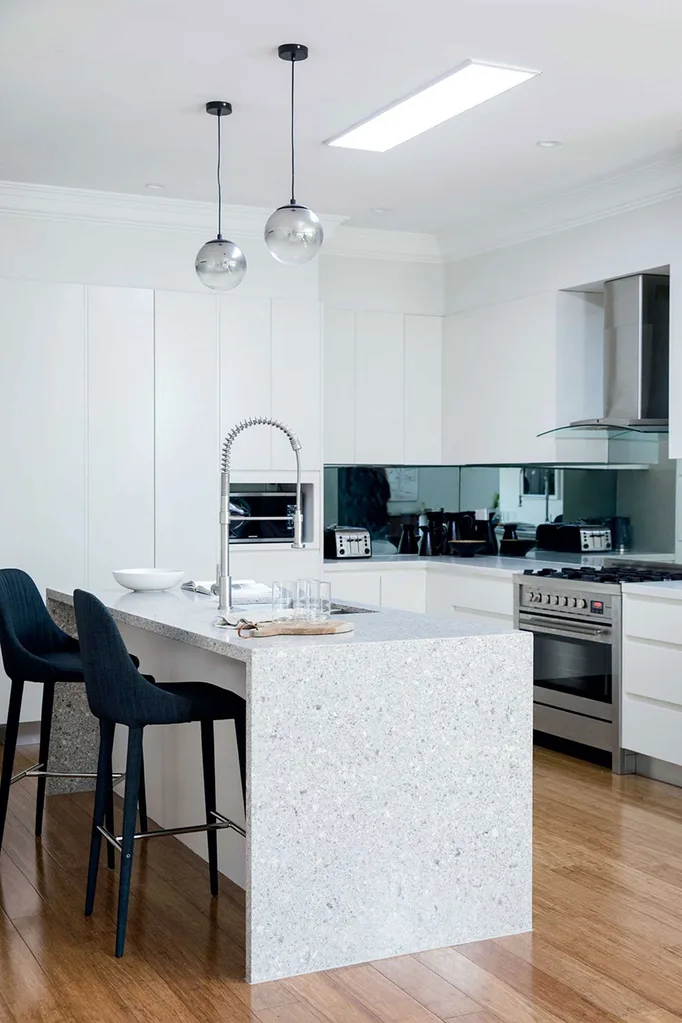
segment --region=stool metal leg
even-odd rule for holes
[[[43,684],[43,692],[40,731],[39,762],[42,771],[47,771],[54,700],[55,684],[52,682]],[[42,829],[47,778],[43,775],[38,777],[35,825],[35,835],[39,837],[42,835]]]
[[[115,956],[121,957],[124,951],[135,835],[135,831],[141,771],[143,730],[140,726],[129,730],[126,770],[126,783],[125,787],[121,849],[121,863]]]
[[[113,743],[115,731],[115,725],[111,723],[111,743],[107,742],[108,761],[106,769],[106,777],[107,783],[105,786],[106,795],[104,816],[106,829],[111,834],[115,834],[114,800],[113,779],[112,774],[113,768],[112,764],[113,758]],[[106,847],[107,866],[109,870],[115,870],[115,849],[108,841]]]
[[[85,915],[90,916],[93,910],[102,836],[99,827],[103,824],[107,810],[108,793],[112,791],[111,778],[111,762],[115,725],[111,722],[100,719],[100,741],[97,778],[93,816],[88,876],[86,896]]]
[[[141,833],[149,831],[148,822],[147,809],[146,790],[145,767],[143,750],[141,753],[141,758],[140,777],[138,802],[140,826]]]
[[[24,683],[23,680],[12,680],[11,686],[3,754],[2,771],[0,777],[0,849],[1,851],[6,820],[19,725]]]
[[[215,822],[214,813],[216,809],[215,756],[214,722],[210,720],[201,720],[201,731],[202,757],[206,816],[207,825]],[[218,863],[217,834],[216,829],[207,830],[210,888],[212,896],[218,896]]]

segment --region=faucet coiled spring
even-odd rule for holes
[[[263,425],[278,429],[286,435],[290,442],[292,449],[296,452],[301,449],[301,444],[297,436],[281,422],[272,418],[263,416],[258,416],[245,419],[236,424],[225,437],[222,450],[222,473],[230,473],[231,451],[235,439],[243,431],[254,426]]]

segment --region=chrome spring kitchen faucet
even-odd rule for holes
[[[232,446],[237,436],[250,427],[264,425],[280,430],[287,436],[295,455],[296,463],[296,502],[294,514],[294,540],[292,547],[299,550],[305,546],[302,540],[302,527],[301,466],[300,459],[301,443],[294,432],[278,420],[267,417],[250,417],[236,424],[225,437],[222,450],[220,516],[220,561],[218,567],[217,585],[220,611],[228,611],[232,609],[232,582],[230,572],[229,535],[231,521],[273,521],[273,517],[236,515],[230,513],[230,475]]]

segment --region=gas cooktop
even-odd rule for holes
[[[546,568],[538,570],[530,569],[524,570],[523,575],[564,580],[572,580],[588,584],[615,584],[645,582],[660,582],[674,580],[682,580],[682,569],[678,566],[671,567],[624,564],[622,565],[611,565],[601,568],[595,568],[591,566],[571,566],[554,569]]]

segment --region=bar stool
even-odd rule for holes
[[[18,569],[1,569],[0,574],[0,648],[5,671],[11,681],[10,695],[0,785],[0,851],[2,846],[11,785],[25,777],[36,777],[38,781],[35,828],[35,835],[41,837],[47,777],[96,778],[92,773],[47,772],[52,719],[55,685],[58,681],[84,684],[84,677],[79,642],[62,631],[53,621],[33,580],[26,572]],[[43,684],[40,730],[39,763],[13,776],[13,772],[24,686],[26,681]],[[141,785],[139,807],[142,828],[147,828],[144,780]],[[107,806],[107,818],[113,823],[113,791]],[[109,867],[114,867],[113,849],[108,858]],[[132,655],[127,655],[136,666],[140,662]]]
[[[245,797],[246,759],[246,703],[237,694],[205,682],[152,683],[140,674],[130,660],[115,622],[103,604],[93,595],[77,589],[74,593],[74,605],[83,661],[86,689],[91,711],[100,721],[100,746],[85,911],[86,916],[92,915],[102,838],[121,853],[121,860],[115,954],[120,958],[124,951],[134,844],[136,839],[207,831],[210,889],[213,896],[218,894],[217,830],[231,828],[245,837],[245,830],[216,811],[214,724],[216,720],[234,720],[243,793]],[[180,724],[200,721],[206,820],[205,824],[135,833],[135,817],[140,775],[143,730],[150,725]],[[129,727],[122,834],[117,838],[109,822],[104,826],[111,785],[111,763],[114,729],[118,723]]]

